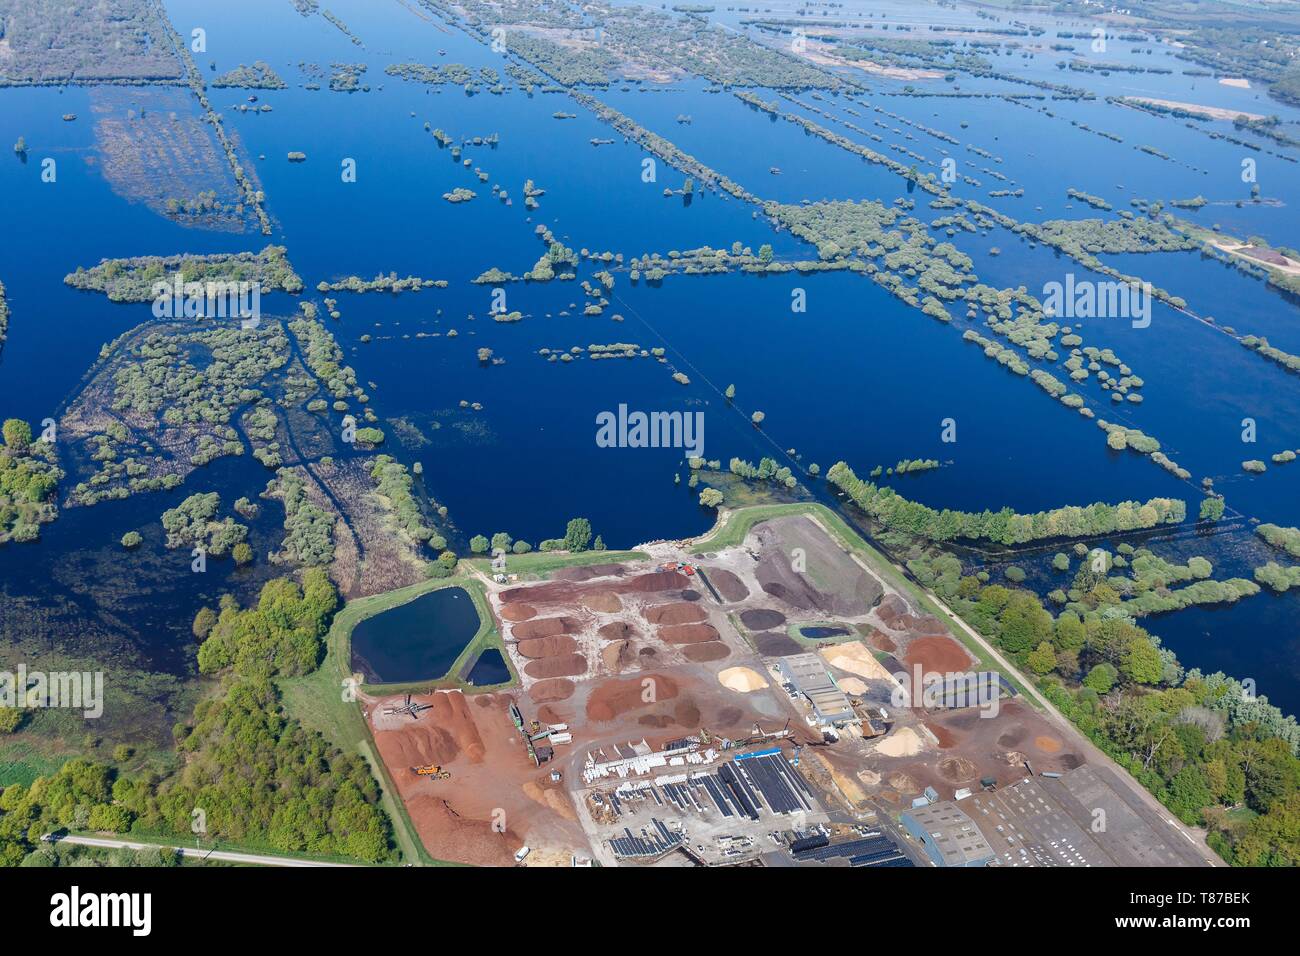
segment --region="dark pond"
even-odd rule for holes
[[[480,626],[480,619],[471,597],[463,588],[450,587],[436,590],[362,621],[352,632],[352,668],[363,673],[368,683],[398,683],[438,678],[446,673]]]
[[[468,678],[469,682],[476,686],[489,686],[506,682],[510,679],[510,672],[499,650],[495,648],[488,648],[481,652],[469,673]]]
[[[801,635],[809,639],[820,639],[847,635],[849,633],[846,628],[835,626],[812,626],[800,628]]]

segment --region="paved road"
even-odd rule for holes
[[[205,850],[183,847],[174,847],[184,856],[200,859],[209,859],[235,863],[284,867],[346,867],[352,864],[322,861],[309,859],[262,855],[231,851]],[[56,842],[111,849],[124,848],[135,850],[156,847],[160,845],[105,838],[70,835],[61,835],[51,842]]]

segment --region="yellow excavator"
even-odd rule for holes
[[[438,779],[448,779],[451,775],[449,771],[444,771],[440,765],[423,765],[410,768],[418,776],[426,776]]]

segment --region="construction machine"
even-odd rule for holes
[[[404,705],[385,708],[383,712],[385,716],[395,716],[403,714],[410,716],[413,719],[418,719],[419,715],[424,711],[432,708],[432,704],[419,703],[412,701],[412,695],[406,694]]]
[[[440,765],[423,765],[410,768],[418,776],[426,776],[438,779],[447,779],[451,776],[449,771],[444,771]]]

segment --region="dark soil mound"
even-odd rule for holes
[[[740,617],[743,624],[748,628],[755,631],[766,630],[785,625],[787,619],[783,614],[775,610],[759,608],[742,611]]]

